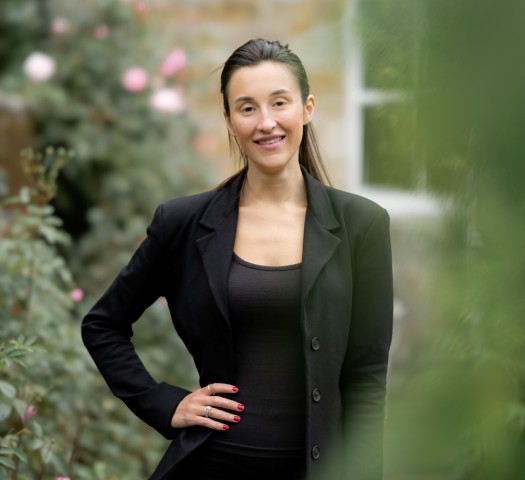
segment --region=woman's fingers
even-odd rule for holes
[[[235,386],[229,384],[219,383],[212,383],[203,388],[208,394],[213,395],[219,394],[222,393],[227,393],[229,394],[238,392],[238,388]]]
[[[240,421],[240,415],[239,417],[240,412],[236,413],[230,413],[215,407],[211,406],[205,406],[203,410],[203,415],[205,418],[209,418],[217,420],[236,423]]]
[[[210,405],[214,407],[237,412],[241,411],[245,408],[234,400],[223,397],[219,394],[224,393],[230,394],[238,392],[238,388],[234,386],[226,384],[214,383],[200,389],[193,393],[197,393],[199,391],[205,395],[204,401],[204,405]]]
[[[244,406],[235,401],[221,396],[220,394],[230,394],[238,392],[238,388],[230,384],[214,383],[194,391],[181,400],[172,418],[171,425],[175,428],[183,428],[188,426],[197,425],[203,426],[217,430],[228,430],[229,426],[221,422],[236,423],[240,421],[239,413],[244,410]]]
[[[224,422],[233,423],[238,423],[241,419],[239,415],[231,414],[219,409],[212,406],[210,410],[207,405],[203,410],[203,416],[201,421],[203,426],[217,430],[222,430],[227,431],[230,427]],[[206,418],[206,414],[208,415]]]

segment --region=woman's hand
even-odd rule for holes
[[[227,412],[229,410],[238,413],[244,411],[244,406],[232,400],[217,395],[224,392],[226,394],[237,393],[238,388],[232,385],[220,383],[214,383],[196,390],[185,397],[180,402],[176,409],[171,421],[172,428],[182,428],[197,425],[203,426],[215,430],[228,430],[229,426],[221,422],[231,422],[236,423],[240,421],[240,417],[236,414]]]

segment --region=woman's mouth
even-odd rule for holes
[[[260,145],[268,145],[276,143],[284,139],[284,136],[278,136],[280,137],[270,138],[272,139],[258,140],[254,142]]]

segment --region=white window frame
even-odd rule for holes
[[[440,211],[437,202],[424,191],[411,191],[367,184],[364,179],[364,112],[366,107],[382,105],[389,103],[403,101],[404,95],[398,92],[378,90],[367,88],[365,81],[364,57],[361,42],[354,29],[354,25],[359,1],[354,0],[346,7],[343,31],[343,48],[345,63],[344,70],[344,98],[345,106],[344,113],[345,141],[346,186],[348,190],[367,197],[375,201],[388,210],[391,216],[430,217],[438,216]]]

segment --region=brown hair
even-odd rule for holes
[[[234,72],[243,67],[255,66],[263,62],[277,62],[287,65],[294,75],[299,85],[303,102],[306,103],[310,90],[307,75],[303,65],[298,56],[289,49],[287,45],[283,45],[277,41],[270,41],[260,38],[249,41],[235,50],[224,64],[221,76],[221,92],[223,99],[224,110],[227,117],[231,116],[227,96],[227,87]],[[314,178],[323,183],[330,185],[331,183],[321,157],[315,133],[312,125],[309,123],[303,126],[303,135],[299,150],[299,162]],[[229,134],[230,151],[236,151],[243,166],[239,171],[220,184],[218,190],[228,185],[247,168],[247,158],[240,148],[235,137]]]

